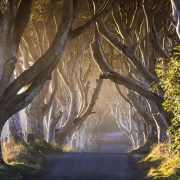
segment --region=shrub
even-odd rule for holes
[[[69,144],[64,144],[62,147],[62,151],[65,152],[72,152],[73,150],[72,146]]]
[[[170,125],[168,133],[170,135],[172,142],[172,151],[175,153],[180,155],[180,46],[179,46],[175,48],[173,52],[173,55],[170,61],[166,66],[160,65],[157,69],[157,73],[160,79],[162,87],[165,93],[165,100],[163,104],[163,106],[165,110],[173,113],[173,118]]]
[[[45,158],[41,153],[37,151],[32,147],[23,142],[18,142],[13,139],[14,138],[10,138],[5,142],[3,143],[2,148],[2,153],[4,161],[9,165],[21,165],[32,168],[37,169],[41,169],[43,163]]]
[[[169,144],[159,144],[155,146],[154,147],[147,157],[144,158],[141,162],[143,166],[147,171],[147,176],[152,178],[153,179],[160,179],[175,180],[179,180],[180,176],[180,159],[177,155],[170,153],[170,149],[171,145]]]

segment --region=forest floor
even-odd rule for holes
[[[144,179],[143,172],[139,169],[135,159],[136,159],[133,154],[117,153],[63,153],[61,154],[57,153],[53,153],[48,156],[46,165],[43,169],[38,175],[31,177],[27,177],[23,179],[31,179],[36,180],[34,179],[49,180],[105,180],[140,180]]]

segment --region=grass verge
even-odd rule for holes
[[[12,180],[21,179],[25,176],[32,176],[38,173],[42,168],[46,161],[46,154],[52,152],[62,152],[61,148],[55,143],[47,143],[46,141],[36,140],[35,141],[33,145],[30,145],[24,142],[18,142],[11,138],[12,139],[9,139],[3,144],[2,149],[2,153],[3,159],[5,163],[4,164],[0,164],[0,179]]]
[[[147,177],[152,178],[150,179],[165,180],[163,179],[172,180],[180,180],[180,157],[170,152],[170,144],[158,144],[153,147],[151,152],[142,160],[140,162],[143,168],[147,173]]]

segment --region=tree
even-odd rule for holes
[[[88,116],[86,121],[77,129],[74,132],[70,138],[70,144],[73,150],[77,152],[91,152],[95,151],[97,152],[99,150],[98,141],[100,139],[102,131],[101,132],[102,127],[103,126],[101,126],[103,122],[105,117],[108,115],[109,111],[106,109],[100,109],[103,107],[99,107],[97,104],[94,109],[95,109],[96,112],[90,116]]]
[[[116,105],[111,106],[111,113],[115,119],[116,123],[120,130],[124,132],[127,137],[129,138],[132,143],[132,149],[137,149],[145,144],[147,140],[145,133],[144,125],[145,123],[141,118],[137,112],[135,110],[132,105],[129,104],[126,100],[126,92],[124,92],[124,88],[122,92],[123,92],[123,96],[122,97],[120,93],[119,95],[119,88],[117,92],[117,84],[115,89],[114,87],[115,98],[116,100]]]
[[[174,24],[176,28],[176,31],[180,39],[180,2],[177,0],[171,0],[172,9],[172,13]]]
[[[83,50],[83,53],[78,51],[74,52],[73,48],[71,52],[69,49],[67,54],[65,51],[64,62],[58,66],[58,71],[61,78],[66,88],[64,95],[66,98],[61,96],[60,99],[63,114],[62,118],[64,119],[60,128],[56,130],[56,141],[62,144],[65,142],[67,136],[71,136],[76,129],[81,126],[86,119],[92,112],[93,108],[100,93],[101,88],[102,84],[102,80],[96,80],[96,84],[94,90],[89,89],[91,85],[90,81],[90,77],[92,72],[91,64],[86,58],[86,51],[84,46],[82,47],[79,46],[78,50]],[[78,40],[78,44],[80,44],[81,38]],[[77,48],[78,46],[76,43],[74,42]],[[93,93],[90,95],[90,91]],[[63,103],[64,99],[66,101]],[[91,96],[89,99],[89,95]],[[67,93],[68,90],[68,95]]]
[[[20,115],[21,114],[17,113],[13,115],[8,121],[9,128],[10,138],[12,138],[16,141],[24,141],[24,135],[22,129]]]
[[[40,90],[47,79],[49,79],[51,74],[53,70],[57,64],[60,57],[59,57],[63,50],[66,42],[68,33],[72,20],[73,3],[70,1],[66,3],[64,9],[66,12],[63,17],[62,26],[61,25],[55,39],[48,50],[46,52],[37,62],[26,71],[25,71],[17,78],[7,87],[7,81],[6,86],[2,86],[3,88],[1,95],[0,107],[1,125],[1,131],[4,124],[9,117],[23,108],[29,104]],[[19,10],[16,12],[22,13],[20,10],[25,10],[23,7],[26,5],[29,10],[30,8],[32,1],[22,1],[19,7],[18,4],[14,4],[15,8]],[[8,1],[8,6],[5,12],[2,16],[1,21],[5,23],[7,22],[6,19],[7,16],[12,16],[11,8],[12,4]],[[23,33],[17,35],[12,33],[16,38],[15,45],[17,46],[21,37]],[[30,87],[24,92],[18,95],[18,93],[21,89],[27,85]],[[18,32],[20,27],[23,25],[24,29],[24,21],[17,20],[17,23],[23,23],[18,26]],[[27,22],[30,12],[29,11],[27,18],[25,15]],[[18,13],[15,15],[20,18]],[[3,28],[6,25],[1,24]],[[8,32],[9,31],[5,31],[0,34]],[[46,73],[45,74],[45,69],[48,69]],[[21,14],[21,18],[25,18]],[[13,19],[15,24],[16,21]],[[12,74],[14,69],[13,69],[11,73]],[[11,45],[13,44],[15,43],[11,43]],[[6,44],[6,42],[3,43]],[[44,69],[41,68],[44,67]],[[7,41],[8,37],[6,40]]]
[[[61,109],[59,114],[54,113],[59,107],[60,97],[58,101],[54,101],[55,96],[60,96],[52,91],[47,88],[46,82],[52,79],[52,74],[62,59],[65,49],[69,51],[67,47],[76,38],[82,34],[88,27],[93,26],[93,30],[94,39],[91,46],[93,57],[95,61],[102,73],[99,78],[103,79],[106,78],[119,85],[123,85],[128,89],[128,93],[124,97],[134,109],[138,116],[144,119],[145,122],[152,127],[156,125],[158,140],[163,142],[168,140],[166,133],[169,121],[167,119],[162,104],[164,95],[155,71],[155,68],[159,58],[163,58],[165,63],[169,59],[170,55],[169,48],[165,47],[170,41],[164,22],[167,22],[167,27],[170,23],[170,3],[163,0],[159,2],[155,1],[124,0],[120,1],[105,1],[100,5],[100,1],[92,3],[96,13],[82,23],[82,19],[77,17],[78,13],[89,15],[84,9],[86,2],[74,1],[70,0],[59,3],[55,1],[55,5],[50,4],[44,17],[44,10],[38,23],[32,20],[31,15],[31,7],[33,3],[41,3],[41,1],[11,0],[7,1],[2,1],[0,5],[0,30],[1,34],[0,53],[1,64],[0,67],[0,80],[1,84],[0,93],[0,130],[2,130],[3,125],[11,116],[32,103],[29,107],[30,111],[38,106],[35,118],[40,122],[44,120],[45,115],[49,117],[46,122],[47,128],[50,133],[48,140],[52,139],[52,135],[57,122],[56,115],[60,118],[61,123],[63,118],[69,118],[60,134],[62,139],[72,130],[80,126],[91,112],[95,103],[101,88],[102,80],[97,80],[97,85],[93,92],[91,100],[87,98],[87,89],[86,78],[81,79],[84,75],[83,71],[85,64],[77,69],[80,70],[79,79],[73,78],[68,75],[69,71],[63,72],[65,66],[59,65],[59,73],[64,82],[64,84],[69,91],[69,96],[70,110],[68,115]],[[122,73],[118,68],[116,69],[109,63],[113,61],[108,54],[108,45],[120,56],[124,58],[124,63],[127,67],[126,73]],[[178,2],[172,1],[175,12],[176,21],[178,22]],[[53,37],[48,37],[49,31],[48,27],[53,24],[55,31]],[[16,66],[18,76],[13,81],[12,77]],[[49,108],[47,113],[43,113],[45,104]],[[22,63],[17,62],[18,57],[23,57]],[[48,98],[45,94],[43,88],[48,90]],[[35,103],[40,100],[43,108]],[[37,41],[38,47],[33,47],[35,41]],[[76,96],[79,89],[80,99]],[[80,108],[77,107],[77,101],[81,104]],[[33,37],[26,35],[31,32]],[[152,116],[145,113],[146,109]],[[56,85],[51,82],[52,87]],[[31,49],[34,53],[29,53]],[[31,25],[27,26],[28,21]],[[63,86],[57,88],[63,89]],[[143,105],[145,108],[140,109]],[[38,114],[42,114],[41,118]],[[40,17],[36,16],[37,20]],[[89,105],[86,101],[89,100]],[[90,11],[92,9],[90,4]],[[49,20],[51,16],[53,19]],[[69,86],[75,87],[75,89]]]
[[[74,9],[76,6],[76,1],[64,1],[62,17],[61,21],[58,27],[58,31],[55,36],[53,41],[47,50],[30,68],[19,75],[15,80],[10,83],[9,80],[14,70],[16,62],[16,52],[19,46],[20,41],[25,28],[28,21],[31,13],[31,9],[32,1],[17,1],[13,0],[13,1],[2,1],[1,20],[1,31],[2,39],[1,44],[1,57],[3,64],[7,61],[6,65],[7,73],[5,72],[1,75],[3,80],[2,84],[3,84],[1,91],[0,98],[1,96],[0,105],[0,118],[1,116],[0,131],[7,119],[20,110],[27,106],[41,90],[45,82],[51,78],[52,71],[54,70],[57,65],[68,42],[74,38],[78,36],[91,25],[93,21],[97,20],[106,11],[106,6],[101,9],[97,15],[93,16],[90,20],[76,28],[72,30],[72,25],[74,18]],[[17,93],[21,90],[26,90],[20,94]],[[8,55],[2,54],[4,52],[8,52]],[[9,49],[7,51],[3,48]],[[11,37],[10,41],[8,37]],[[3,45],[7,44],[7,46]],[[25,13],[25,15],[22,14]],[[10,34],[7,33],[10,32]]]
[[[94,59],[103,73],[99,78],[105,78],[110,80],[118,84],[123,85],[132,91],[137,92],[140,96],[144,97],[148,104],[153,115],[154,122],[157,126],[158,136],[158,141],[167,141],[167,137],[166,133],[168,126],[168,122],[166,119],[163,108],[162,109],[163,95],[161,89],[159,85],[157,76],[154,71],[157,59],[154,57],[159,56],[165,58],[169,58],[168,52],[164,51],[160,44],[161,40],[157,35],[157,31],[162,30],[161,26],[156,24],[155,18],[158,13],[162,13],[161,9],[163,1],[159,4],[152,2],[153,3],[146,2],[140,3],[139,1],[127,2],[122,1],[120,2],[116,2],[113,9],[112,17],[116,28],[109,30],[110,28],[105,21],[99,19],[96,25],[96,32],[92,46],[93,55]],[[103,44],[102,37],[110,43],[120,53],[127,57],[126,60],[129,67],[131,76],[128,77],[124,76],[113,69],[108,62],[107,58],[103,49]],[[152,84],[157,84],[158,89],[155,93],[152,89]],[[165,17],[159,16],[163,19]]]

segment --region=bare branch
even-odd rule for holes
[[[84,114],[79,117],[77,117],[74,121],[75,124],[82,124],[83,121],[84,123],[84,121],[88,116],[89,114],[93,113],[92,111],[95,104],[99,95],[102,85],[103,81],[101,79],[97,79],[99,80],[96,80],[96,86],[93,92],[93,94],[89,105],[84,113]]]
[[[148,99],[162,102],[162,97],[161,97],[149,90],[141,84],[141,83],[124,76],[121,75],[113,70],[111,66],[107,63],[107,60],[105,55],[102,49],[100,41],[100,37],[96,37],[94,40],[94,41],[91,46],[93,54],[93,56],[95,61],[98,65],[103,74],[99,77],[103,79],[108,79],[116,83],[123,85],[129,89],[133,90],[131,91],[135,91],[138,93],[142,96]]]
[[[14,33],[14,40],[17,45],[17,48],[19,44],[23,33],[25,29],[27,23],[29,19],[31,11],[31,7],[32,3],[33,0],[22,0],[17,12],[16,19],[15,17]]]
[[[98,24],[98,28],[100,32],[106,39],[112,45],[119,51],[123,51],[122,52],[128,59],[131,64],[141,73],[151,84],[154,80],[156,83],[157,79],[153,74],[149,73],[145,66],[141,63],[141,61],[131,48],[128,47],[117,39],[113,34],[109,32],[102,21],[99,21]]]
[[[98,19],[102,18],[102,16],[108,13],[111,6],[114,0],[105,0],[103,5],[102,6],[97,12],[97,13],[90,18],[86,23],[79,27],[71,31],[70,35],[70,39],[72,39],[78,36],[88,28],[94,24],[94,21],[95,23]]]

